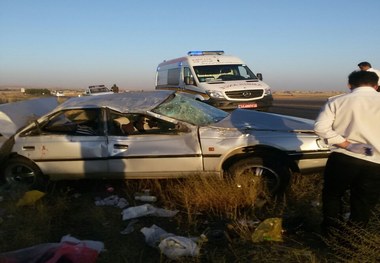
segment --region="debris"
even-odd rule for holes
[[[32,263],[44,262],[49,263],[67,262],[74,263],[80,263],[84,262],[89,263],[95,263],[99,253],[104,250],[104,243],[99,241],[85,240],[82,241],[69,235],[67,235],[62,238],[60,243],[46,243],[18,250],[0,254],[0,262],[4,262],[21,263],[25,262]]]
[[[282,236],[282,219],[280,218],[268,218],[261,222],[252,235],[252,241],[256,243],[256,242],[269,241],[274,241],[281,242],[283,241]]]
[[[148,189],[144,189],[142,193],[138,192],[139,193],[135,193],[135,200],[141,201],[144,202],[153,202],[157,201],[157,197],[152,195],[150,195],[150,190]]]
[[[171,233],[167,233],[165,230],[153,224],[150,228],[145,227],[140,230],[144,234],[146,243],[151,246],[155,248],[158,243],[158,247],[161,252],[171,259],[177,259],[182,256],[198,256],[200,250],[196,242],[189,238],[181,236],[177,236]]]
[[[115,192],[113,191],[115,190],[113,186],[109,185],[106,186],[106,191],[109,193]]]
[[[200,249],[197,244],[192,239],[180,236],[171,236],[166,238],[161,241],[158,247],[160,248],[161,252],[171,259],[175,260],[182,256],[198,256],[199,254]]]
[[[34,203],[43,197],[46,194],[42,192],[37,190],[26,191],[22,198],[20,198],[16,205],[17,206],[26,206],[36,204]]]
[[[124,198],[120,198],[120,197],[116,195],[112,195],[110,196],[100,200],[96,200],[95,203],[96,206],[114,206],[118,207],[122,209],[128,206],[129,205],[128,201]]]
[[[122,219],[125,220],[136,218],[149,215],[161,217],[171,217],[175,216],[178,212],[179,211],[172,211],[161,208],[157,208],[149,204],[143,204],[145,205],[131,207],[127,208],[122,211]]]
[[[132,220],[128,223],[128,224],[126,228],[120,232],[120,233],[124,235],[132,233],[134,230],[134,224],[138,222],[138,220],[136,219]]]
[[[154,196],[150,196],[142,195],[140,196],[135,196],[135,200],[146,202],[153,202],[157,201],[157,198]]]
[[[154,224],[149,228],[147,227],[143,227],[140,231],[144,234],[145,238],[145,241],[149,246],[154,247],[158,246],[158,245],[161,241],[163,239],[170,236],[174,236],[174,234],[168,233],[166,231]]]

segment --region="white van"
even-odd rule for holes
[[[164,89],[175,90],[192,94],[194,98],[208,103],[218,108],[226,110],[232,110],[238,108],[244,108],[255,109],[265,111],[272,105],[273,99],[270,87],[262,81],[262,75],[259,73],[255,75],[244,63],[243,61],[236,57],[224,55],[224,51],[190,51],[187,56],[165,61],[159,64],[157,68],[155,89]]]

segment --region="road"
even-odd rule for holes
[[[315,120],[318,115],[320,109],[324,104],[326,102],[326,98],[298,98],[274,98],[273,106],[270,108],[269,112],[300,117]]]

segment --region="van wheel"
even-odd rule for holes
[[[271,195],[276,195],[283,194],[288,184],[291,175],[289,167],[285,164],[277,159],[275,159],[279,157],[272,156],[263,158],[261,157],[253,157],[240,160],[234,163],[228,170],[229,174],[233,176],[250,176],[254,180],[262,180],[264,186]]]
[[[14,187],[21,186],[33,189],[38,189],[45,188],[47,184],[48,180],[44,176],[39,168],[36,164],[29,160],[25,158],[21,157],[16,157],[7,161],[3,170],[3,178],[6,184],[10,187]]]

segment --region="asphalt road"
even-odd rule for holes
[[[269,112],[300,117],[315,120],[318,115],[320,109],[327,100],[323,98],[275,98],[273,102],[273,106],[269,110]]]

